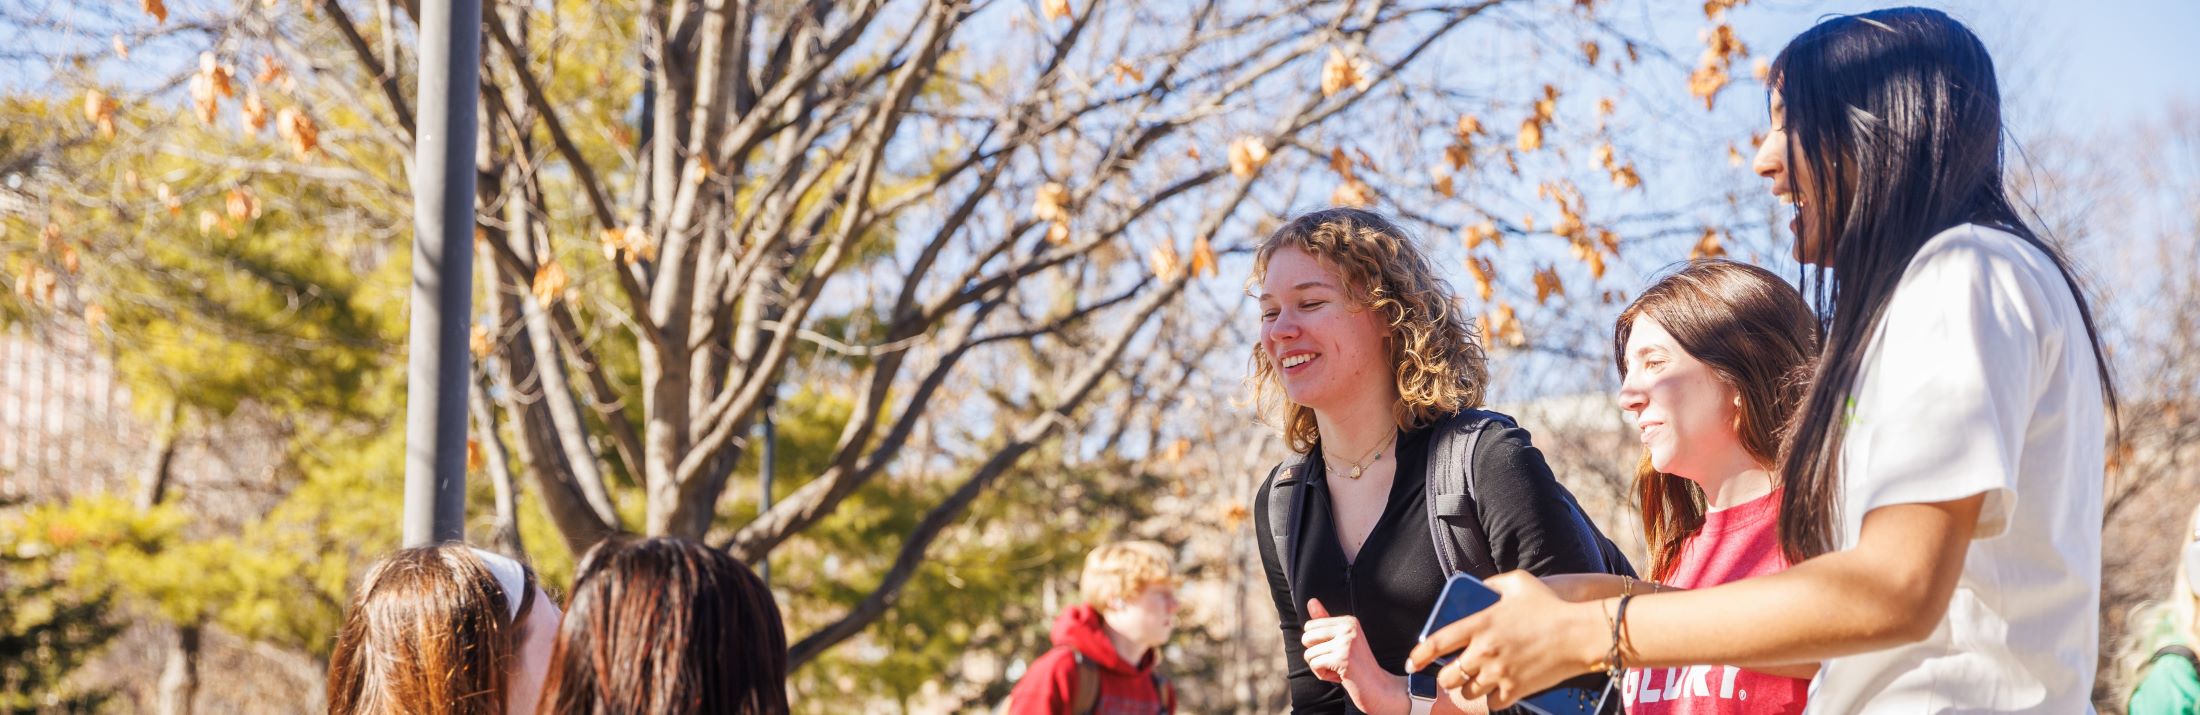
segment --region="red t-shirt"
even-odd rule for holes
[[[1798,714],[1803,711],[1810,680],[1764,674],[1731,666],[1701,665],[1671,668],[1630,669],[1623,680],[1621,693],[1629,713],[1636,715]],[[1765,496],[1706,516],[1702,529],[1684,542],[1666,585],[1689,589],[1702,588],[1781,571],[1789,566],[1778,545],[1777,530],[1781,490],[1775,489]]]

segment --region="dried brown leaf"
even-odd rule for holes
[[[211,78],[204,74],[194,74],[188,84],[188,93],[192,101],[195,115],[201,123],[212,124],[219,110],[219,94],[214,86]]]
[[[1364,80],[1357,63],[1338,48],[1333,47],[1322,69],[1321,80],[1321,89],[1324,96],[1332,96],[1346,88],[1363,84]]]
[[[1472,164],[1472,153],[1470,147],[1459,144],[1452,144],[1445,149],[1445,160],[1455,171],[1462,171],[1468,169]]]
[[[248,134],[258,134],[269,122],[268,109],[256,91],[248,93],[239,110],[240,121],[244,130]]]
[[[302,161],[310,160],[317,147],[317,128],[312,119],[294,107],[285,107],[278,112],[276,123],[278,135],[289,142],[298,158]]]
[[[1066,204],[1070,197],[1068,189],[1063,184],[1056,182],[1048,182],[1037,189],[1031,209],[1032,216],[1039,221],[1052,222],[1067,222],[1070,217]]]
[[[1462,238],[1466,248],[1470,251],[1480,247],[1483,243],[1489,243],[1495,248],[1502,248],[1503,244],[1502,234],[1492,220],[1486,220],[1462,230]]]
[[[1233,175],[1241,178],[1249,178],[1268,160],[1270,153],[1267,147],[1257,138],[1246,136],[1233,141],[1229,148],[1229,161]]]
[[[1463,114],[1458,121],[1455,128],[1455,135],[1463,140],[1470,140],[1474,136],[1487,133],[1478,117],[1471,114]]]
[[[225,207],[228,217],[232,220],[239,222],[259,218],[261,214],[260,203],[247,187],[238,187],[228,191],[225,196]]]
[[[1192,250],[1189,269],[1194,277],[1207,276],[1211,277],[1217,274],[1218,270],[1216,254],[1208,237],[1203,235],[1195,239]]]
[[[1480,300],[1486,302],[1490,300],[1494,293],[1494,266],[1488,257],[1470,255],[1466,260],[1465,265]]]
[[[567,273],[555,259],[545,262],[538,267],[531,284],[531,293],[539,304],[550,305],[562,297],[569,283]]]
[[[1165,239],[1149,251],[1149,266],[1155,275],[1165,281],[1174,281],[1183,269],[1182,261],[1172,242]]]
[[[1349,178],[1339,184],[1332,194],[1331,203],[1337,205],[1358,208],[1364,208],[1374,203],[1374,193],[1372,187],[1356,178]]]
[[[1518,348],[1526,346],[1527,340],[1522,326],[1516,317],[1514,309],[1509,303],[1499,303],[1488,319],[1484,342],[1494,339],[1509,347]]]
[[[1541,125],[1534,117],[1523,121],[1517,139],[1517,146],[1522,151],[1535,151],[1543,147],[1543,130]]]
[[[1145,76],[1142,70],[1125,60],[1118,60],[1111,66],[1111,71],[1118,83],[1125,84],[1144,82]]]
[[[1699,240],[1692,249],[1690,255],[1690,260],[1721,257],[1726,255],[1720,232],[1714,228],[1706,227]]]
[[[1536,271],[1532,278],[1536,294],[1536,298],[1539,305],[1546,304],[1549,298],[1553,296],[1563,296],[1565,292],[1563,284],[1554,267],[1548,266]]]
[[[1193,444],[1186,438],[1178,438],[1172,442],[1165,448],[1160,456],[1164,462],[1172,464],[1181,462],[1188,454]]]
[[[260,60],[260,70],[254,79],[255,83],[261,85],[272,85],[288,77],[287,69],[280,60],[271,55],[261,55]]]
[[[1613,171],[1613,179],[1616,186],[1622,190],[1635,188],[1641,186],[1641,179],[1635,167],[1631,163]]]

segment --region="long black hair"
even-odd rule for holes
[[[2049,256],[2070,286],[2093,348],[2107,409],[2114,416],[2117,402],[2098,328],[2067,259],[2021,220],[2004,186],[2001,106],[1993,63],[1977,36],[1938,10],[1906,7],[1828,18],[1792,40],[1772,63],[1772,77],[1783,99],[1790,176],[1798,180],[1800,246],[1817,269],[1804,277],[1826,330],[1824,349],[1809,393],[1788,436],[1779,471],[1786,483],[1779,528],[1783,552],[1794,563],[1832,550],[1839,516],[1839,454],[1845,438],[1848,404],[1873,333],[1911,259],[1930,238],[1957,225],[1976,224],[2004,231]]]

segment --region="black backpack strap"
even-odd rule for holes
[[[1438,422],[1431,437],[1425,480],[1427,519],[1440,565],[1445,574],[1465,572],[1480,578],[1488,578],[1498,573],[1477,508],[1473,461],[1482,433],[1493,423],[1508,427],[1515,425],[1511,418],[1495,412],[1469,409]]]
[[[2178,657],[2183,659],[2194,667],[2196,671],[2200,671],[2200,655],[2187,646],[2173,644],[2164,646],[2153,653],[2146,662],[2149,666],[2155,661],[2165,657]]]
[[[1307,455],[1293,453],[1271,472],[1268,499],[1268,516],[1272,541],[1276,555],[1286,577],[1286,583],[1291,583],[1295,562],[1295,536],[1300,530],[1304,501],[1304,480],[1306,476]]]
[[[1071,712],[1077,715],[1090,715],[1097,712],[1099,697],[1099,685],[1100,675],[1098,666],[1085,657],[1082,652],[1072,650],[1076,676],[1071,703]]]
[[[1157,715],[1169,715],[1175,711],[1176,699],[1172,683],[1156,669],[1150,675],[1159,704]]]
[[[1431,437],[1426,480],[1426,502],[1432,536],[1439,560],[1446,573],[1465,572],[1484,579],[1499,572],[1478,512],[1477,482],[1474,463],[1482,434],[1494,426],[1500,429],[1518,429],[1515,419],[1494,411],[1469,409],[1438,422]],[[1572,512],[1593,538],[1604,573],[1634,576],[1635,572],[1622,551],[1602,532],[1570,493],[1564,495]]]

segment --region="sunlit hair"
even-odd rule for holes
[[[332,715],[502,715],[506,708],[506,673],[523,639],[527,613],[534,607],[534,575],[524,568],[524,594],[506,594],[491,571],[464,545],[448,544],[401,550],[369,569],[349,606],[329,663],[328,712]],[[512,597],[520,598],[519,616],[508,619]]]
[[[1762,468],[1772,469],[1788,425],[1803,397],[1820,342],[1816,319],[1801,295],[1778,276],[1762,268],[1720,259],[1697,260],[1650,286],[1621,313],[1614,328],[1614,357],[1623,380],[1628,373],[1627,346],[1637,319],[1649,319],[1665,330],[1689,356],[1705,364],[1719,382],[1736,391],[1739,401],[1735,428],[1744,449]],[[1705,496],[1695,481],[1655,470],[1646,451],[1638,463],[1635,484],[1655,580],[1669,577],[1684,541],[1701,529],[1707,508]]]
[[[734,715],[784,715],[790,711],[785,688],[789,651],[781,617],[771,592],[752,571],[728,554],[691,540],[665,537],[642,539],[615,537],[592,547],[581,561],[551,658],[538,713],[558,715],[648,713],[655,715],[706,713]]]
[[[1151,586],[1176,584],[1170,552],[1164,545],[1150,541],[1128,541],[1108,544],[1095,549],[1087,555],[1080,581],[1080,596],[1082,601],[1097,608],[1114,601],[1134,598]]]
[[[1404,230],[1379,214],[1359,209],[1333,208],[1303,214],[1276,230],[1257,247],[1248,287],[1256,293],[1276,252],[1290,247],[1303,251],[1337,274],[1353,310],[1375,309],[1389,330],[1386,346],[1400,400],[1393,408],[1396,425],[1410,430],[1425,427],[1452,413],[1482,405],[1487,377],[1485,355],[1475,328],[1457,301],[1457,295]],[[1296,452],[1308,452],[1321,438],[1312,409],[1290,401],[1277,376],[1277,367],[1263,346],[1256,344],[1251,352],[1250,383],[1259,408],[1282,427],[1288,446]]]

